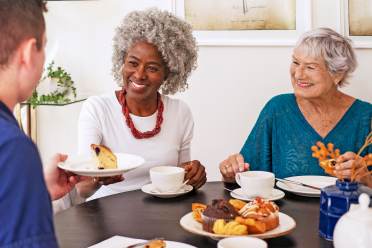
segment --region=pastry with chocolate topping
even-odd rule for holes
[[[214,222],[218,219],[223,219],[227,221],[234,220],[235,217],[238,216],[238,212],[235,209],[228,201],[221,199],[216,199],[214,200],[213,200],[211,205],[208,205],[206,209],[204,210],[202,214],[202,218],[203,230],[210,232],[213,232],[213,228]]]

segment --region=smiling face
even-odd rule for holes
[[[145,101],[157,99],[157,92],[165,79],[166,73],[166,67],[161,55],[155,45],[141,41],[134,44],[128,51],[124,61],[123,73],[124,87],[127,92],[127,97],[139,101]]]
[[[308,98],[320,98],[325,96],[331,92],[337,91],[337,85],[341,79],[343,75],[334,75],[329,72],[325,63],[324,59],[320,57],[315,57],[311,56],[306,53],[300,47],[294,49],[292,57],[292,62],[290,68],[291,81],[293,86],[295,95],[299,97]]]

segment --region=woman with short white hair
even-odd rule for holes
[[[318,28],[304,34],[296,45],[293,51],[290,69],[291,80],[294,93],[275,96],[265,106],[239,154],[232,155],[220,163],[220,169],[225,181],[235,181],[235,173],[246,170],[258,170],[271,171],[279,178],[302,175],[324,175],[324,170],[319,166],[317,158],[312,157],[311,147],[319,141],[325,144],[331,143],[343,153],[337,160],[337,164],[334,172],[338,177],[350,178],[352,171],[351,167],[356,158],[355,154],[363,144],[366,137],[371,131],[372,104],[359,100],[342,92],[340,88],[347,84],[347,80],[357,65],[355,54],[349,39],[328,28]],[[365,166],[365,173],[361,173],[357,180],[372,187],[372,177]],[[365,160],[357,159],[356,167],[364,166]],[[363,157],[372,151],[371,146],[362,153]]]

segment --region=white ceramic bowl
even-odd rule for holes
[[[252,237],[229,237],[231,238],[226,238],[219,241],[217,245],[218,248],[266,248],[268,247],[266,242],[258,238]]]

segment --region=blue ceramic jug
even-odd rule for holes
[[[359,195],[364,192],[371,196],[370,190],[366,187],[356,182],[351,182],[347,180],[337,180],[336,185],[332,185],[324,188],[321,190],[320,201],[319,231],[319,235],[324,238],[328,240],[333,240],[333,234],[334,228],[337,222],[341,216],[349,210],[351,204],[357,204]]]

